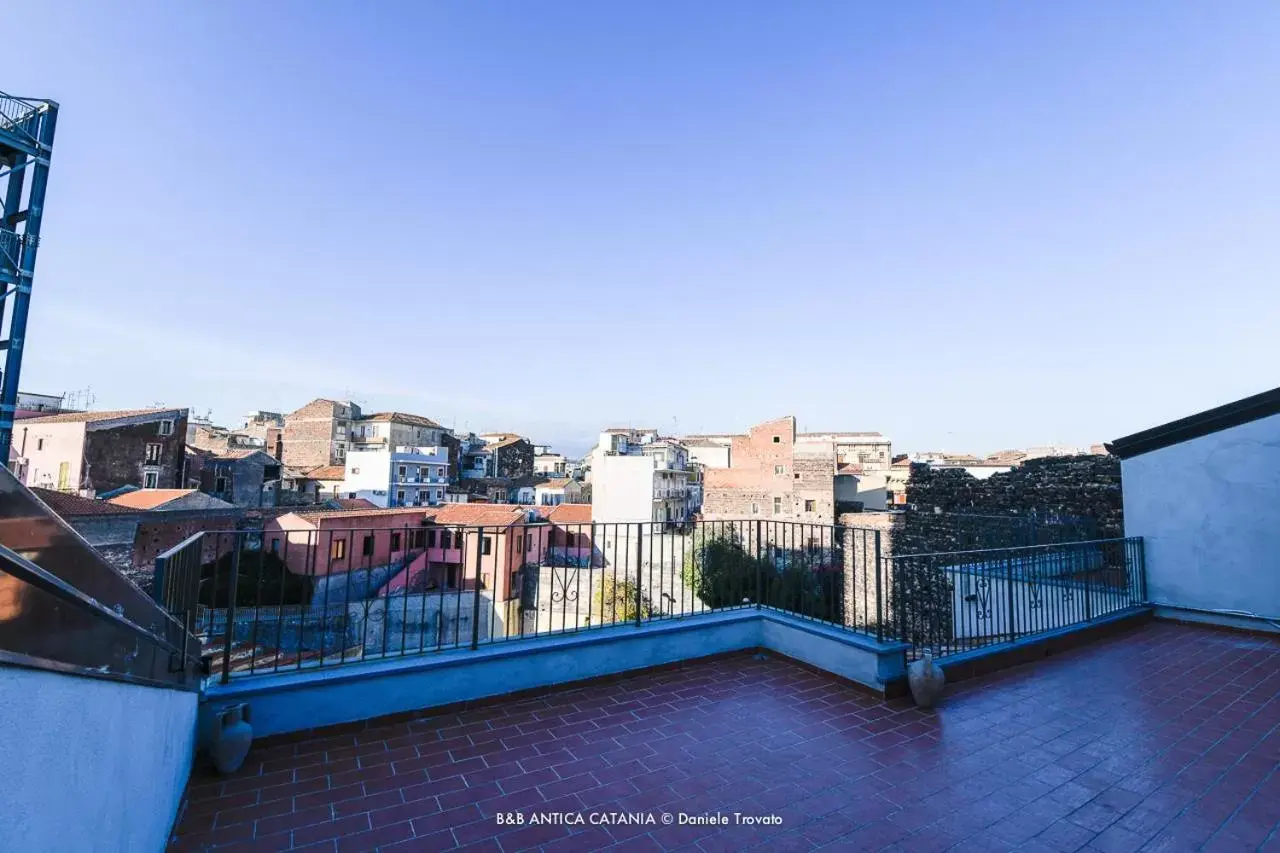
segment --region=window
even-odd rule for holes
[[[345,558],[346,550],[346,539],[334,539],[331,545],[331,559],[336,560],[340,560]]]
[[[440,499],[442,494],[440,490],[436,490],[433,494],[434,499],[437,501],[441,500]]]
[[[775,475],[784,475],[786,471],[785,465],[774,465],[774,471]]]
[[[398,532],[393,532],[390,539],[392,551],[399,551],[401,547],[401,534]]]
[[[773,510],[774,514],[781,514],[782,510],[782,497],[773,497]]]
[[[37,440],[37,445],[36,450],[43,450],[45,440],[42,437]]]
[[[272,554],[279,554],[280,546],[280,539],[277,537],[273,537],[270,541],[270,550]]]
[[[436,543],[436,530],[430,530],[426,532],[426,545],[429,547],[435,547]]]
[[[751,505],[751,514],[759,514],[759,507],[758,503],[753,502]]]
[[[532,533],[525,533],[523,538],[525,551],[532,551],[532,543],[533,537]]]
[[[516,542],[516,553],[523,553],[524,537],[517,537]]]
[[[220,476],[215,479],[215,492],[225,492],[227,484],[225,476]]]
[[[396,494],[397,495],[396,499],[398,505],[404,505],[405,499],[405,490],[398,490]]]
[[[158,487],[158,472],[144,472],[143,479],[143,488],[153,489]]]
[[[350,470],[353,475],[357,475],[360,473],[360,469],[358,467],[354,467]]]
[[[452,546],[451,539],[451,532],[448,530],[444,530],[440,532],[440,548],[448,549]]]
[[[163,436],[167,436],[172,434],[174,429],[174,421],[166,419],[159,422],[159,434]]]
[[[804,511],[809,513],[816,512],[816,501],[812,500],[804,500]]]
[[[145,460],[146,464],[159,464],[161,460],[163,445],[159,443],[147,443],[145,450]]]
[[[483,539],[483,547],[482,551],[484,555],[490,555],[492,552],[492,536],[485,536]]]
[[[406,476],[407,470],[406,466],[402,465],[398,467],[398,474],[400,478],[404,478]]]
[[[797,480],[801,479],[801,475],[799,473],[795,473],[794,475],[794,479]]]
[[[364,535],[362,543],[362,556],[371,556],[374,551],[374,539],[373,535]]]
[[[776,444],[780,443],[780,436],[775,436],[772,437],[772,442]]]
[[[448,566],[447,573],[446,588],[455,588],[457,585],[457,566]]]

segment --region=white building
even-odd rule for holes
[[[346,475],[340,491],[344,497],[364,498],[381,507],[435,505],[445,502],[445,490],[448,483],[448,450],[441,446],[391,446],[373,449],[359,449],[348,451],[346,459]]]
[[[1268,631],[1280,630],[1280,387],[1270,391],[1112,441],[1106,447],[1121,460],[1125,536],[1143,538],[1147,599],[1158,615]]]
[[[693,503],[695,494],[689,483],[695,472],[689,467],[688,450],[678,441],[658,437],[654,431],[609,430],[601,434],[599,445],[591,452],[593,517],[608,522],[677,522],[686,520],[698,509]]]

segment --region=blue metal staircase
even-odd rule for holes
[[[4,204],[0,216],[0,352],[4,353],[3,371],[0,375],[0,465],[7,467],[8,463],[33,277],[58,108],[54,101],[15,97],[0,91],[0,200]]]

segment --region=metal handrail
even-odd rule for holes
[[[4,562],[3,571],[34,587],[150,642],[168,653],[181,656],[188,660],[198,662],[198,656],[194,656],[112,609],[107,607],[46,570],[3,545],[0,545],[0,561]],[[181,624],[162,611],[164,618],[174,621],[174,627],[181,628]]]
[[[1006,553],[1010,551],[1070,547],[1125,542],[1137,537],[1116,537],[1112,538],[1089,540],[1073,540],[1064,542],[1033,545],[1021,545],[996,548],[956,551],[948,551],[926,552],[888,556],[884,558],[888,560],[911,559],[944,556],[953,557],[974,554]]]

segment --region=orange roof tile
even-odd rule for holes
[[[134,509],[150,510],[198,491],[194,489],[139,489],[110,498],[109,502],[118,506]]]
[[[451,525],[468,525],[507,526],[524,520],[527,508],[515,505],[493,504],[468,504],[447,504],[430,513],[429,517],[438,524]]]
[[[106,500],[94,499],[37,487],[33,487],[30,491],[58,515],[64,518],[98,515],[129,513],[130,509],[118,506]]]

